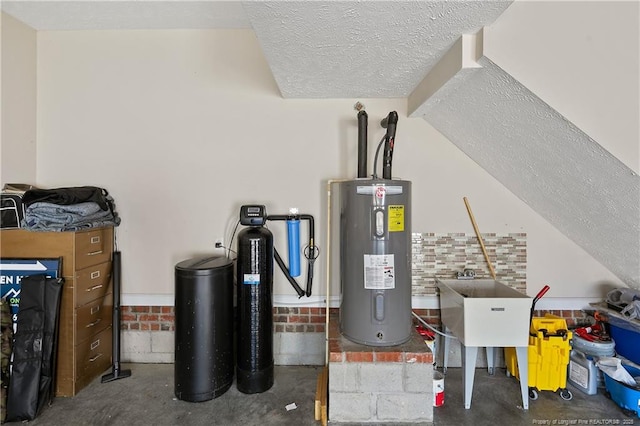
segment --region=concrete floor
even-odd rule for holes
[[[317,376],[321,367],[276,366],[274,387],[262,394],[246,395],[237,391],[234,384],[226,393],[215,399],[197,404],[178,400],[174,396],[173,364],[123,364],[122,369],[131,369],[133,376],[103,384],[99,378],[72,398],[56,398],[51,406],[45,409],[30,425],[88,425],[95,426],[118,425],[136,426],[175,425],[297,425],[319,425],[314,419],[314,402]],[[471,425],[477,426],[488,425],[585,424],[640,425],[638,416],[627,417],[618,406],[604,395],[604,389],[592,397],[570,387],[574,396],[571,401],[562,400],[556,393],[542,392],[537,400],[530,402],[530,410],[522,411],[518,380],[506,376],[504,369],[499,369],[492,377],[483,369],[477,369],[471,408],[467,411],[463,407],[461,368],[449,368],[445,380],[445,405],[434,409],[434,426]],[[298,407],[287,412],[286,405],[295,403]]]

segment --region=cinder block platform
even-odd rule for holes
[[[411,339],[403,345],[384,347],[376,347],[357,344],[345,338],[340,334],[338,312],[332,312],[330,316],[329,348],[330,352],[329,369],[329,411],[328,415],[330,423],[387,423],[392,424],[426,422],[433,422],[433,355],[421,336],[414,329]]]

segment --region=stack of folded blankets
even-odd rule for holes
[[[25,215],[21,224],[21,228],[37,231],[72,231],[105,226],[117,226],[121,223],[115,208],[114,200],[105,189],[91,186],[49,189],[32,189],[25,192],[22,198],[22,202],[25,207]]]

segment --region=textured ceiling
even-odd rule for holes
[[[300,98],[407,97],[428,71],[462,34],[473,33],[494,21],[512,2],[505,1],[410,1],[328,2],[303,1],[291,2],[245,2],[245,9],[283,96]]]
[[[383,1],[143,1],[46,1],[4,0],[1,9],[37,30],[158,29],[253,28],[283,97],[308,98],[345,98],[406,97],[461,34],[474,32],[491,23],[511,4],[512,0],[482,1],[473,0]]]

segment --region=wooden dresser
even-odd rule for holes
[[[112,365],[112,318],[113,300],[111,279],[114,232],[112,227],[106,227],[73,232],[38,232],[19,229],[7,229],[0,231],[0,255],[4,258],[53,258],[62,257],[62,274],[65,280],[60,309],[59,336],[57,358],[56,396],[73,396]]]

